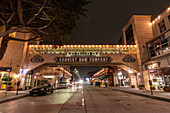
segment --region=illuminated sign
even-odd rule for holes
[[[123,61],[126,62],[135,62],[136,60],[130,55],[128,55],[124,57]]]
[[[34,56],[31,60],[31,62],[36,63],[40,63],[44,61],[44,59],[39,55]]]
[[[56,57],[54,60],[57,62],[110,62],[113,60],[109,57]]]
[[[146,70],[148,70],[158,68],[160,67],[160,62],[156,62],[158,63],[153,63],[145,65]]]

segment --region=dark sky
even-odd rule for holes
[[[118,38],[123,35],[122,34],[122,29],[128,21],[132,15],[138,15],[142,14],[147,15],[156,15],[160,13],[166,9],[170,4],[170,0],[92,0],[92,3],[87,6],[87,9],[90,11],[87,13],[88,19],[83,18],[78,22],[79,30],[74,33],[69,40],[69,44],[112,44],[116,43]]]

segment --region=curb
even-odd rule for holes
[[[149,98],[163,101],[170,102],[170,99],[165,98],[161,97],[155,96],[144,94],[133,92],[122,90],[117,89],[113,89],[111,90],[123,92],[136,95],[145,97]]]
[[[23,95],[12,97],[7,98],[3,99],[0,99],[0,104],[6,102],[19,99],[22,98],[29,96],[29,94],[23,94]]]

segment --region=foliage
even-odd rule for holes
[[[116,86],[121,86],[121,84],[116,84]]]
[[[22,88],[19,88],[19,90],[22,90]]]
[[[12,88],[14,88],[10,85],[7,87]]]
[[[8,82],[8,85],[12,85],[12,82]],[[3,84],[7,84],[7,81],[6,81],[4,82],[3,83]]]
[[[8,76],[4,77],[1,79],[4,81],[8,81]],[[14,77],[9,76],[9,80],[10,82],[13,78]]]
[[[11,85],[12,85],[12,82],[9,82],[14,78],[10,76],[9,77],[8,87],[13,88]],[[1,79],[6,82],[3,82],[3,84],[7,84],[8,78],[8,76],[4,77]]]
[[[168,86],[164,86],[164,88],[170,88]]]
[[[138,87],[145,87],[145,85],[139,84]]]
[[[82,15],[86,17],[85,12],[87,12],[88,11],[84,8],[87,4],[91,3],[87,0],[1,0],[0,5],[0,25],[3,26],[3,31],[0,35],[0,38],[4,38],[2,40],[0,51],[0,60],[2,59],[5,52],[6,52],[7,46],[10,40],[21,41],[40,40],[44,43],[58,44],[62,44],[65,42],[66,38],[70,36],[77,27],[77,20],[79,20]],[[15,37],[10,36],[8,35],[15,32],[24,32],[31,33],[32,37],[26,40]]]

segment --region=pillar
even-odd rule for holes
[[[135,87],[136,89],[137,87],[136,75],[133,73],[129,73],[129,82],[130,88],[133,84]]]
[[[148,90],[150,90],[149,81],[149,75],[148,71],[143,71],[143,73],[142,80],[143,78],[142,82],[143,80],[143,85],[145,85],[145,88]]]
[[[117,83],[118,85],[118,74],[117,76],[114,72],[114,85],[115,87]]]

